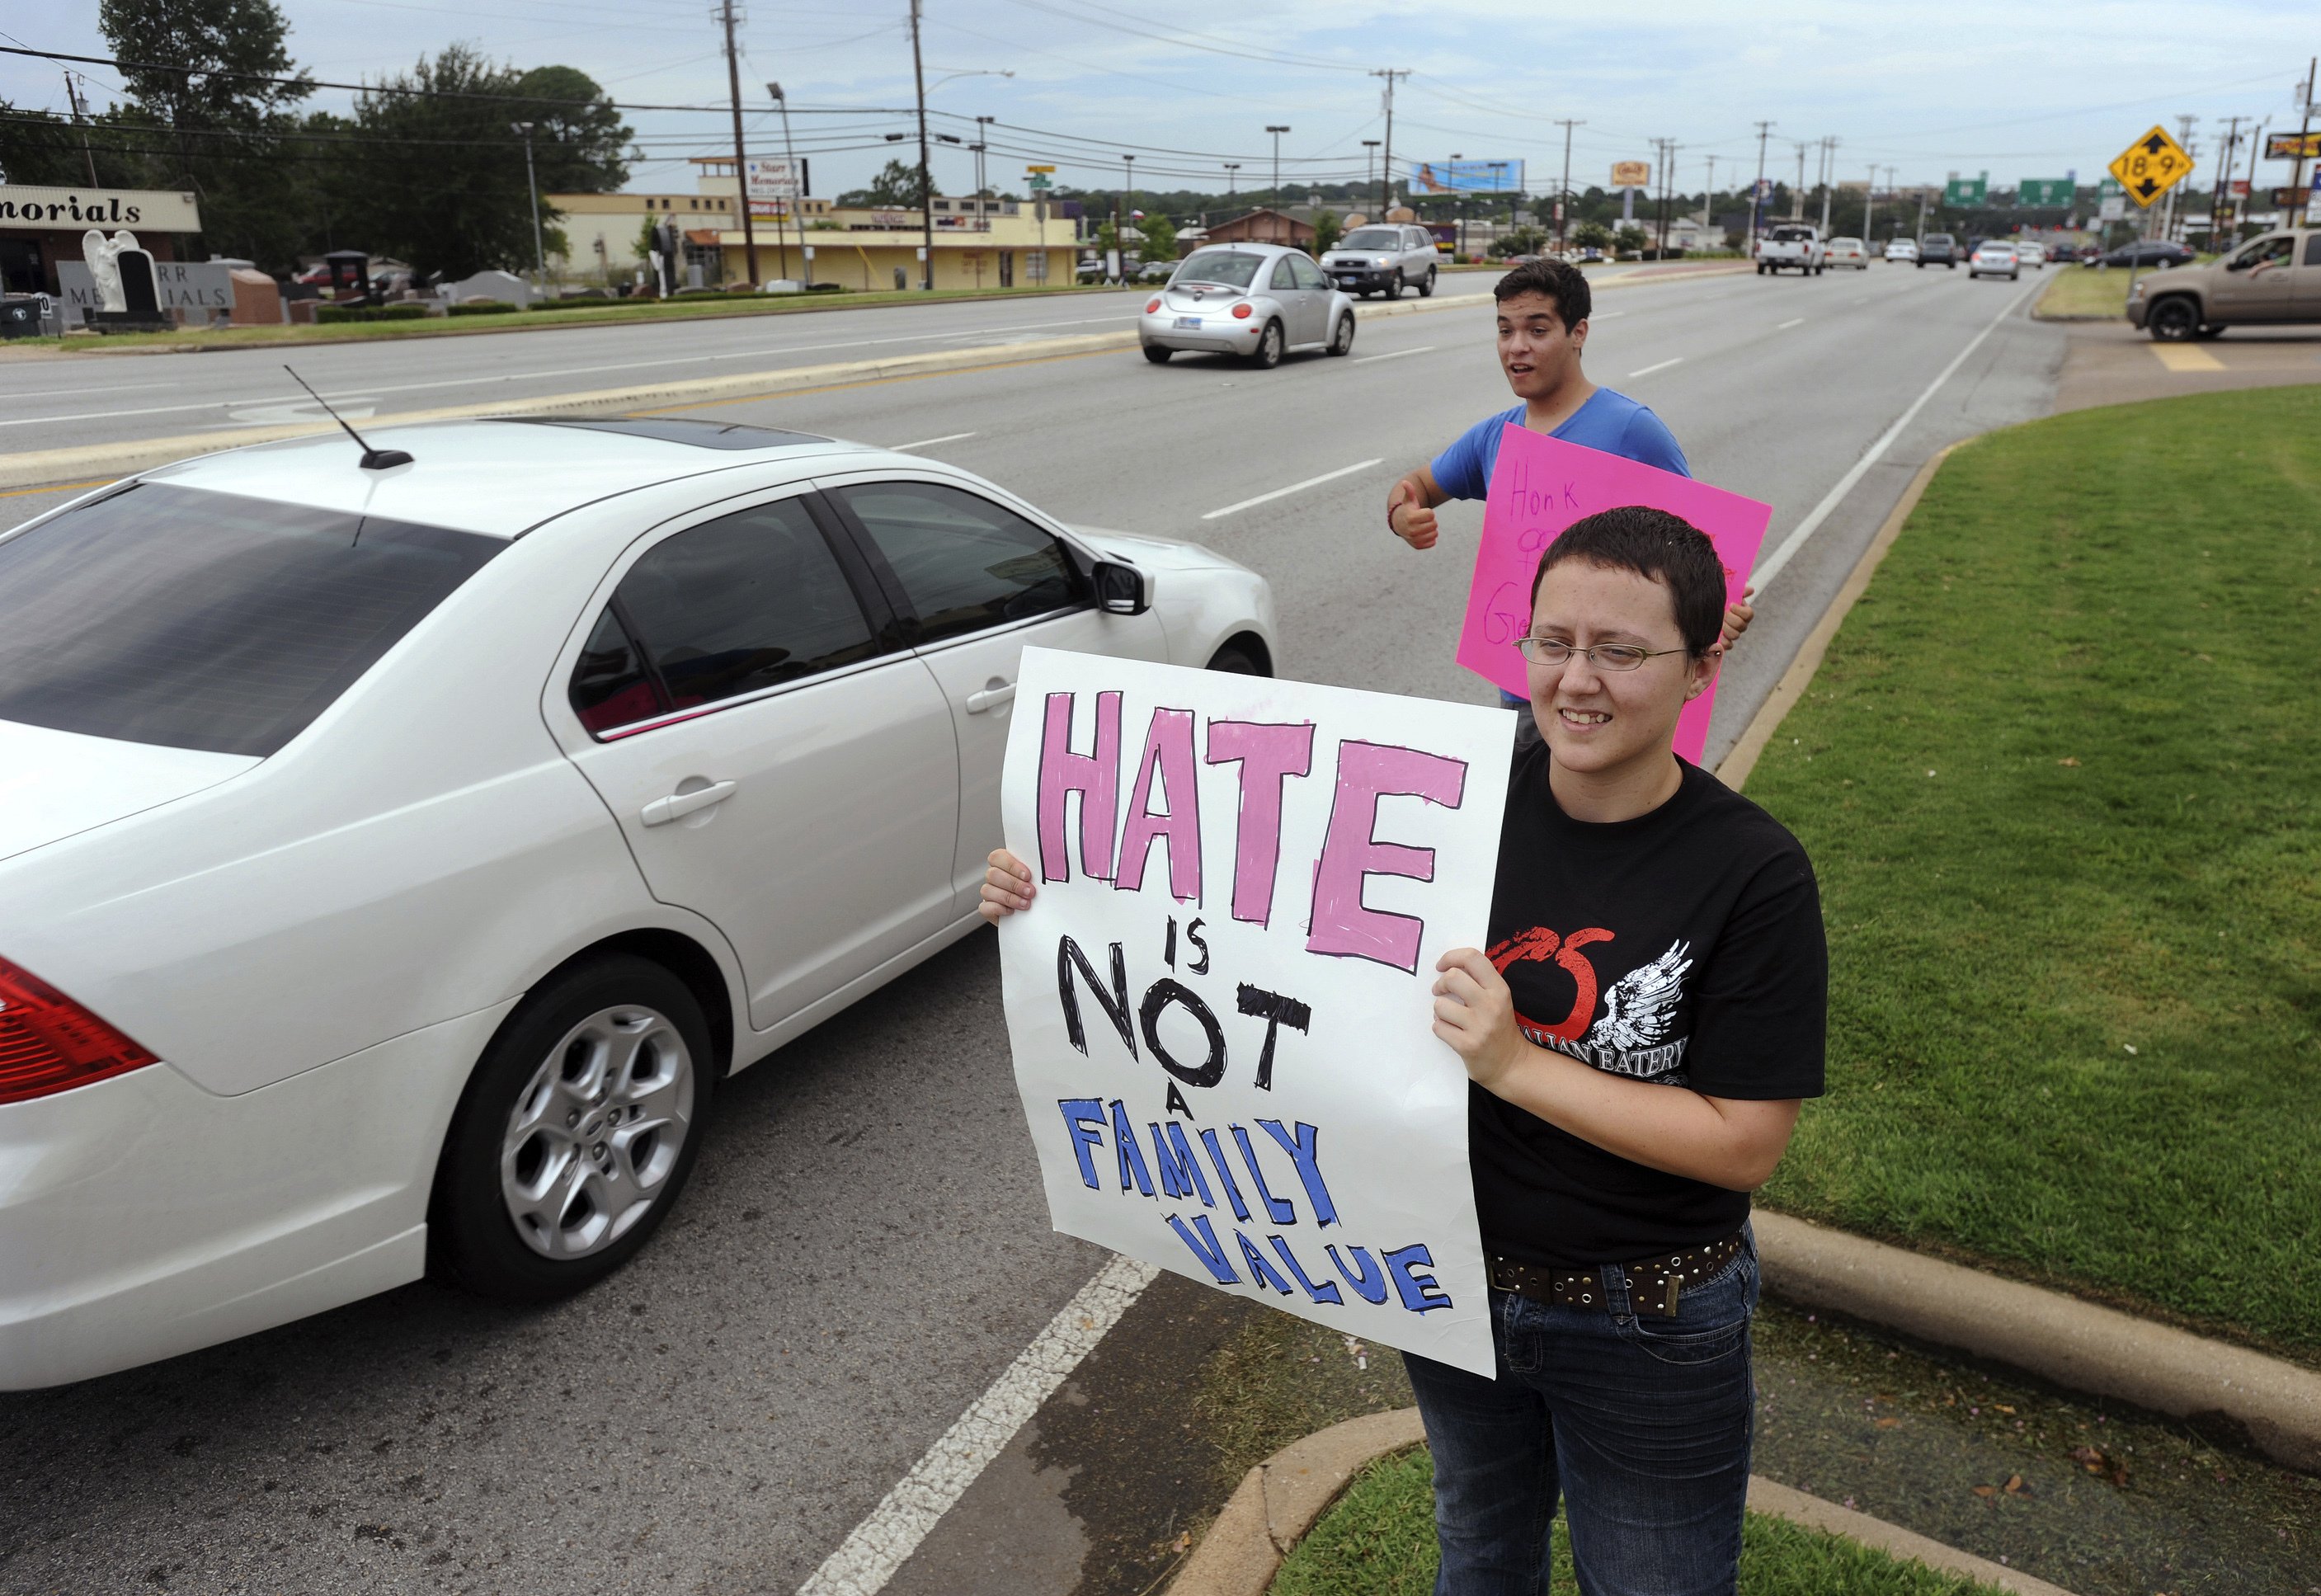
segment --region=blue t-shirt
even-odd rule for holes
[[[1689,478],[1688,465],[1674,437],[1651,408],[1609,388],[1598,388],[1579,409],[1549,434],[1554,438],[1633,460]],[[1456,440],[1432,462],[1431,470],[1437,486],[1451,498],[1486,498],[1506,424],[1523,423],[1527,406],[1522,404],[1476,424]]]

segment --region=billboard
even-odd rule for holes
[[[1611,186],[1614,189],[1650,187],[1650,163],[1645,161],[1625,160],[1613,163],[1611,170]]]
[[[2271,133],[2267,138],[2264,153],[2267,160],[2307,160],[2321,156],[2321,132],[2292,133]]]
[[[1517,194],[1524,192],[1524,162],[1519,160],[1457,160],[1415,163],[1409,176],[1409,191],[1415,194],[1488,193]]]
[[[746,160],[746,179],[748,196],[753,200],[795,199],[807,192],[806,161],[774,158],[758,158]]]

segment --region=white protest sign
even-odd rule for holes
[[[1000,926],[1003,981],[1016,1074],[1055,1228],[1379,1345],[1408,1350],[1488,1377],[1494,1371],[1487,1289],[1468,1160],[1468,1080],[1458,1056],[1431,1033],[1434,962],[1448,948],[1485,945],[1514,728],[1508,711],[1030,648],[1023,653],[1002,791],[1006,845],[1033,870],[1037,899]]]

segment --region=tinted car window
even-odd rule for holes
[[[134,742],[263,758],[293,739],[441,601],[507,545],[499,538],[162,484],[141,483],[0,541],[0,719]]]
[[[830,547],[801,502],[793,498],[754,507],[674,534],[646,552],[622,580],[615,597],[675,710],[721,700],[868,659],[878,651],[864,612]]]
[[[1222,250],[1206,250],[1191,254],[1178,270],[1173,280],[1180,282],[1200,281],[1248,288],[1265,257],[1256,253]]]
[[[917,618],[921,642],[931,642],[1004,623],[1020,620],[1082,602],[1087,596],[1082,576],[1056,539],[1010,511],[966,491],[941,484],[898,481],[857,485],[837,490],[891,568]]]
[[[1400,247],[1400,235],[1396,229],[1385,227],[1367,227],[1352,230],[1342,242],[1340,248],[1360,250],[1389,250]]]
[[[667,712],[670,707],[635,643],[610,607],[600,617],[584,649],[569,689],[570,702],[582,724],[592,732],[607,730]]]
[[[2321,267],[2321,233],[2316,233],[2307,236],[2303,264],[2307,267]]]

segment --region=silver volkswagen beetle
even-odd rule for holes
[[[1318,350],[1341,357],[1351,352],[1356,330],[1353,299],[1332,285],[1307,254],[1291,246],[1251,243],[1203,247],[1181,262],[1165,287],[1149,299],[1138,325],[1144,358],[1158,365],[1179,351],[1236,354],[1265,369],[1277,365],[1287,351]]]

